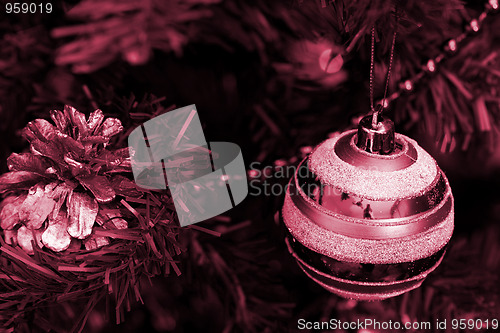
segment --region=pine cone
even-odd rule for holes
[[[109,219],[99,208],[110,202],[124,189],[133,189],[136,185],[125,177],[116,175],[117,172],[130,172],[130,161],[128,155],[128,147],[111,151],[107,149],[111,138],[123,130],[120,120],[113,118],[104,119],[102,111],[98,109],[90,114],[89,119],[72,107],[66,105],[64,112],[55,110],[50,114],[55,126],[43,119],[37,119],[29,123],[23,130],[23,135],[30,143],[30,153],[11,154],[7,161],[10,172],[0,176],[0,193],[8,195],[0,205],[0,225],[4,232],[5,241],[10,244],[17,244],[30,254],[34,253],[33,244],[43,245],[54,251],[59,252],[66,250],[72,243],[78,248],[82,239],[86,249],[93,249],[109,243],[108,238],[92,235],[93,223],[103,223],[103,227],[116,229],[127,228],[127,223],[122,219]]]

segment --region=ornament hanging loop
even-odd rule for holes
[[[372,120],[372,129],[376,129],[378,125],[378,116],[382,111],[382,105],[378,104],[374,110],[373,109]]]
[[[389,119],[385,118],[376,111],[374,114],[366,116],[360,120],[358,127],[356,146],[360,149],[370,153],[384,155],[392,153],[395,147],[395,143],[394,139],[395,135],[395,130],[394,123]],[[377,110],[381,110],[381,106],[377,106]]]

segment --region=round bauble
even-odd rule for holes
[[[289,249],[303,271],[314,281],[328,290],[344,297],[363,300],[376,300],[395,296],[420,286],[426,276],[438,266],[442,259],[453,231],[454,221],[453,195],[447,179],[432,157],[413,140],[403,135],[394,133],[393,123],[380,117],[375,127],[371,127],[371,115],[362,119],[358,130],[347,131],[320,144],[301,162],[289,184],[282,212],[283,220],[289,231],[286,241]]]

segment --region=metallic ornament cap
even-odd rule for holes
[[[373,125],[373,114],[362,118],[358,126],[357,137],[357,141],[356,143],[357,147],[368,152],[376,154],[389,154],[394,151],[395,143],[395,129],[394,124],[390,119],[386,119],[379,114]]]

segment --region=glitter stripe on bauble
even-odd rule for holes
[[[446,219],[453,207],[453,199],[451,195],[451,191],[448,191],[438,205],[427,211],[409,216],[396,218],[374,219],[373,217],[361,219],[339,214],[334,211],[325,209],[314,201],[307,197],[298,182],[297,176],[294,185],[292,181],[289,185],[288,194],[294,203],[305,216],[320,226],[324,228],[343,235],[352,237],[370,239],[383,239],[398,238],[419,233],[429,229]],[[396,201],[390,206],[400,205],[403,200],[412,203],[420,200],[427,195],[423,195],[419,197]],[[444,176],[441,172],[437,178],[443,181],[438,183],[447,183]],[[324,185],[320,191],[326,192]],[[370,201],[374,207],[374,201]],[[331,187],[326,187],[326,189],[331,189]],[[355,199],[355,203],[360,202]],[[378,211],[383,213],[383,210]]]
[[[394,148],[388,153],[380,154],[368,152],[358,147],[356,131],[347,131],[320,144],[299,166],[288,187],[282,212],[283,220],[289,231],[288,248],[306,274],[312,279],[330,291],[345,297],[360,299],[381,299],[394,296],[418,287],[429,273],[435,269],[444,256],[445,248],[453,233],[454,215],[453,198],[448,180],[431,156],[427,153],[413,140],[401,134],[394,135]],[[372,270],[379,272],[385,269],[397,273],[398,278],[383,276],[373,281]],[[360,272],[355,272],[355,267],[363,267]],[[339,270],[344,270],[343,274],[335,274]]]

